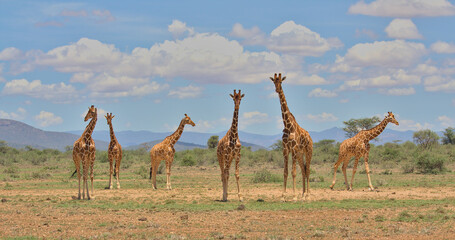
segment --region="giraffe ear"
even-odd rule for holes
[[[107,119],[108,119],[108,115],[103,116]]]
[[[188,117],[186,113],[184,114],[186,118],[187,117]]]
[[[230,98],[234,98],[234,95],[230,94],[228,94],[232,97]]]
[[[274,81],[274,78],[272,77],[269,78],[273,81]]]
[[[282,79],[282,83],[286,78],[286,77],[285,75]]]
[[[114,114],[113,116],[111,112],[111,115],[113,119],[115,116]]]
[[[242,98],[246,95],[244,94],[242,94],[241,97]]]

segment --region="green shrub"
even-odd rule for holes
[[[258,171],[254,173],[253,177],[251,181],[254,183],[262,183],[277,182],[281,182],[282,180],[283,179],[278,176],[273,174],[268,170],[264,168],[264,169]]]
[[[9,174],[15,174],[19,172],[19,168],[16,166],[11,166],[7,168],[2,172]]]
[[[183,166],[194,166],[196,165],[196,161],[194,160],[192,155],[187,154],[187,155],[184,156],[182,160],[180,165]]]
[[[403,173],[406,174],[413,173],[415,170],[414,164],[410,163],[407,163],[403,165],[402,168]]]
[[[446,169],[444,165],[445,161],[443,157],[431,154],[428,152],[426,152],[416,157],[416,167],[419,172],[425,174],[436,174],[444,172]]]

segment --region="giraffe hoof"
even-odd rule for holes
[[[370,186],[369,191],[374,191],[375,190],[372,186],[371,188]]]

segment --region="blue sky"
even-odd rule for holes
[[[148,130],[158,132],[173,131],[186,112],[198,126],[186,130],[213,133],[226,130],[230,127],[234,105],[229,95],[235,89],[241,89],[245,95],[240,106],[239,128],[244,131],[262,134],[278,134],[282,129],[280,106],[273,84],[269,79],[276,71],[288,76],[283,85],[289,108],[303,128],[314,131],[343,126],[342,122],[350,119],[377,116],[383,117],[388,111],[393,111],[401,125],[388,127],[400,131],[425,129],[440,130],[455,125],[455,38],[455,2],[443,0],[425,1],[411,0],[339,1],[217,1],[56,1],[0,1],[0,118],[15,119],[45,130],[58,131],[80,130],[86,127],[82,117],[90,105],[94,104],[100,111],[97,130],[108,130],[103,114],[111,111],[116,117],[113,122],[115,130]]]

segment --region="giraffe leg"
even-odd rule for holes
[[[120,189],[119,175],[120,163],[121,157],[118,157],[115,168],[116,170],[117,185],[117,189]]]
[[[109,155],[110,168],[109,183],[109,187],[107,188],[112,189],[112,182],[113,170],[114,172],[113,167],[113,156]]]
[[[340,151],[338,160],[334,165],[334,174],[332,184],[330,187],[333,191],[333,188],[336,182],[336,176],[337,170],[340,164],[343,162],[344,158],[344,157]]]
[[[282,200],[284,203],[285,199],[286,189],[288,173],[288,164],[289,150],[284,146],[283,150],[284,162],[284,186],[282,196]]]
[[[225,164],[224,173],[225,183],[223,197],[223,201],[227,201],[228,195],[228,189],[229,177],[230,177],[229,173],[230,169],[230,164],[231,166],[233,156],[231,155],[229,155]]]
[[[347,188],[347,190],[351,190],[349,184],[348,185],[347,175],[346,171],[348,164],[349,161],[344,161],[343,164],[342,169],[345,181],[345,184]]]
[[[372,185],[370,175],[370,171],[368,162],[369,158],[369,152],[368,152],[364,155],[365,165],[366,171],[368,179],[369,185],[369,190],[372,191],[374,190],[374,187]]]
[[[77,170],[78,180],[78,184],[79,188],[78,195],[78,200],[82,199],[81,198],[81,177],[80,168],[79,166]]]
[[[306,167],[304,163],[302,158],[299,158],[298,161],[299,166],[300,166],[302,177],[302,197],[306,196],[305,195],[305,190],[306,174]]]
[[[167,188],[168,190],[172,190],[170,178],[171,172],[171,168],[172,162],[170,161],[166,161],[167,164],[166,165],[167,181]]]
[[[357,156],[356,155],[354,164],[353,169],[353,171],[351,179],[350,189],[352,190],[353,188],[354,176],[356,172],[358,163],[360,158],[361,157]]]
[[[312,150],[310,151],[306,151],[305,156],[305,163],[306,161],[305,168],[306,173],[307,189],[307,193],[305,199],[308,199],[310,196],[310,177],[309,179],[310,173],[310,167],[312,156]]]
[[[90,171],[91,187],[91,192],[93,198],[94,195],[94,188],[93,184],[94,180],[94,167],[95,157],[95,153],[93,153],[92,160],[89,162],[91,163],[90,167]],[[88,193],[88,188],[87,191]]]
[[[291,172],[293,180],[293,196],[294,194],[293,200],[296,201],[297,201],[296,186],[296,161],[300,161],[300,159],[298,160],[296,159],[301,157],[296,155],[298,154],[294,151],[292,153],[292,172]],[[303,180],[303,186],[305,186],[305,180]]]
[[[239,151],[236,157],[235,167],[236,171],[235,169],[236,184],[237,182],[238,195],[239,201],[243,201],[243,199],[240,193],[239,175],[239,167],[240,157],[240,153]]]

